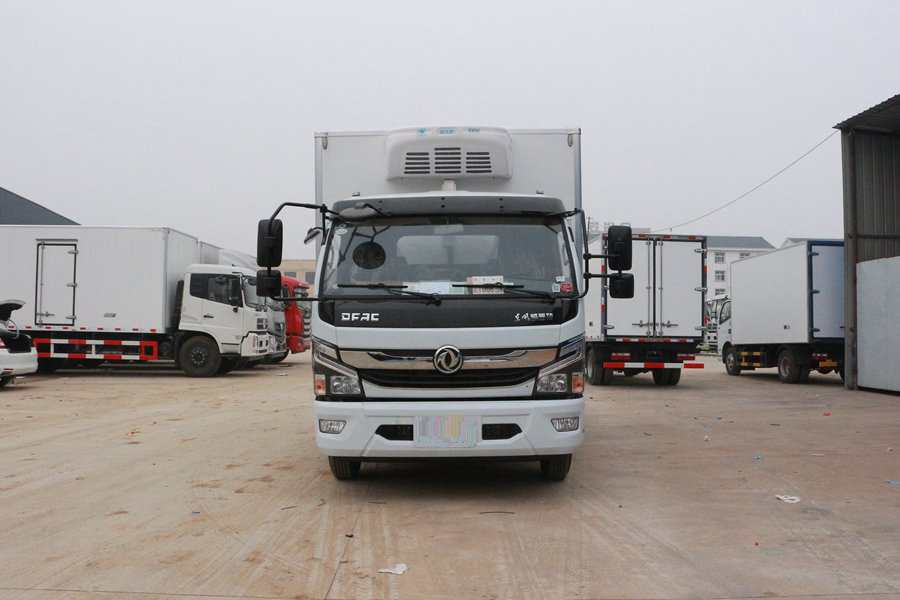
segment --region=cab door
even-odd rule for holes
[[[240,279],[235,275],[191,273],[191,295],[200,297],[200,322],[203,329],[224,345],[240,344],[241,339],[243,312],[241,308],[243,304],[241,294]]]

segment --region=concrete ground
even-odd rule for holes
[[[308,355],[296,361],[208,380],[188,379],[171,370],[155,368],[62,373],[53,377],[31,377],[0,392],[0,597],[6,599],[123,597],[128,598],[512,598],[900,598],[900,486],[886,482],[900,480],[900,396],[844,392],[836,376],[813,375],[809,385],[780,385],[773,371],[728,377],[718,363],[686,373],[677,388],[659,388],[645,375],[588,390],[587,438],[565,483],[541,481],[536,464],[369,464],[358,482],[336,482],[314,446]],[[377,572],[399,562],[409,565],[403,576]],[[774,498],[778,493],[802,498],[794,505]]]

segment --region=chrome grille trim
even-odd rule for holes
[[[341,361],[349,366],[359,369],[392,369],[434,371],[433,352],[410,354],[411,351],[388,351],[340,350]],[[499,354],[481,354],[479,350],[462,350],[464,361],[461,370],[489,369],[505,369],[541,367],[556,359],[557,347],[549,348],[526,349],[509,351]]]

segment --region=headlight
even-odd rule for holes
[[[334,375],[330,377],[331,392],[334,394],[342,394],[359,395],[361,392],[359,382],[357,378],[340,375]]]
[[[539,393],[564,393],[568,391],[568,376],[565,374],[552,374],[543,376],[538,379],[536,391]]]

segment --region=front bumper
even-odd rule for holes
[[[356,457],[369,459],[388,458],[493,457],[535,457],[571,453],[582,443],[584,436],[584,398],[553,400],[474,400],[418,401],[414,402],[392,401],[334,402],[316,401],[314,405],[316,441],[320,451],[327,456]],[[427,416],[475,416],[479,422],[477,444],[469,448],[417,448],[412,441],[394,441],[383,438],[375,433],[379,425],[411,425],[416,418]],[[509,439],[495,440],[481,440],[481,425],[516,423],[522,431]],[[579,430],[560,433],[552,425],[551,418],[579,417]],[[319,431],[318,419],[337,419],[347,421],[340,434],[326,434]]]
[[[5,351],[0,351],[0,377],[15,376],[24,375],[36,372],[38,368],[38,357],[36,349],[32,348],[30,352],[12,353]]]
[[[254,357],[266,355],[269,351],[269,343],[268,334],[251,332],[246,335],[242,341],[240,353],[242,357]]]

